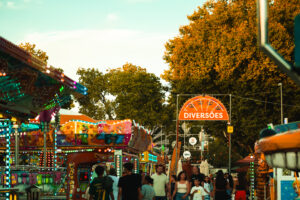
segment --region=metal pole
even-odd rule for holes
[[[47,129],[46,125],[47,127],[47,122],[44,122],[44,132],[43,130],[44,134],[44,140],[43,155],[44,155],[43,166],[46,167],[46,137]]]
[[[15,121],[13,127],[14,128],[15,136],[15,166],[17,167],[19,164],[19,145],[18,130],[18,126]]]
[[[280,91],[281,105],[281,124],[283,124],[283,120],[284,122],[283,117],[283,92],[282,83],[279,83],[278,86],[280,86]]]
[[[185,151],[185,143],[186,139],[185,141],[186,134],[186,131],[184,129],[184,140],[183,147],[183,151]]]
[[[228,171],[230,175],[231,173],[231,133],[227,133],[229,134],[229,156]],[[230,102],[229,109],[229,125],[231,125],[231,116],[232,102],[231,103],[232,96],[233,95],[229,94],[229,98],[230,96],[229,101],[230,101],[229,104]]]
[[[287,61],[273,48],[269,42],[268,31],[268,1],[266,0],[258,0],[257,6],[258,22],[258,42],[260,47],[265,53],[270,58],[275,62],[283,72],[287,74],[290,78],[296,82],[296,84],[300,85],[300,78],[296,71],[293,69],[293,65]]]
[[[163,144],[162,139],[163,133],[162,128],[162,124],[161,127],[161,152],[162,150],[162,146]]]
[[[57,156],[56,151],[57,151],[56,147],[57,148],[56,144],[57,140],[56,136],[57,128],[58,127],[54,126],[53,137],[53,164],[52,168],[53,166],[55,171],[56,170],[57,164]]]
[[[178,106],[178,100],[179,94],[177,94],[177,98],[176,103],[177,104],[176,111],[176,144],[178,147],[178,124],[179,126],[178,119],[178,113],[179,107],[178,109],[179,104]]]
[[[203,159],[203,157],[202,144],[201,145],[201,163]]]
[[[177,101],[176,114],[176,152],[175,167],[175,175],[177,175],[178,159],[177,161],[178,155],[178,144],[179,140],[178,142],[179,136],[179,128],[178,113],[178,109],[179,111],[178,105],[179,107],[178,102],[179,94],[177,94],[177,98],[176,103]]]
[[[15,129],[15,166],[18,167],[19,163],[19,144],[18,131],[19,130]]]

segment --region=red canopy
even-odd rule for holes
[[[234,169],[232,169],[232,171],[241,172],[247,172],[249,168],[249,166],[244,166]]]
[[[251,155],[247,156],[246,157],[242,159],[237,161],[236,163],[237,165],[241,165],[250,164],[250,162],[254,162],[255,158],[254,160],[254,156],[249,156]]]

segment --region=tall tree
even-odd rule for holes
[[[140,67],[132,64],[127,63],[120,68],[112,69],[105,74],[102,73],[95,69],[79,69],[77,73],[80,77],[80,83],[84,84],[88,89],[89,93],[86,97],[79,101],[80,105],[80,111],[88,115],[97,119],[125,119],[127,118],[132,119],[141,124],[150,127],[162,124],[162,120],[168,118],[163,114],[164,106],[163,107],[164,99],[164,88],[160,82],[159,77],[157,77],[151,73],[147,73],[146,69]]]
[[[112,120],[115,119],[114,111],[115,103],[113,97],[109,98],[110,92],[109,94],[110,87],[108,74],[104,74],[97,69],[91,68],[93,69],[87,69],[79,68],[76,75],[79,75],[79,82],[87,87],[88,91],[87,95],[79,99],[78,100],[80,106],[79,110],[80,112],[89,116],[95,119],[108,119]]]
[[[171,92],[169,104],[175,111],[176,95],[181,93],[200,94],[232,94],[232,121],[235,131],[232,137],[233,148],[243,155],[248,154],[258,136],[259,130],[266,126],[266,124],[272,122],[276,124],[280,123],[280,95],[278,83],[282,82],[284,86],[284,103],[290,105],[284,105],[284,116],[288,117],[290,121],[299,120],[298,115],[300,108],[298,101],[300,97],[300,89],[284,74],[279,71],[277,66],[257,48],[256,2],[252,0],[240,0],[230,1],[219,0],[215,1],[209,1],[188,17],[191,23],[179,29],[179,36],[167,41],[164,59],[171,67],[161,76],[171,84]],[[293,38],[293,19],[300,11],[300,5],[298,0],[287,1],[283,0],[275,0],[270,3],[269,35],[271,44],[289,61],[293,63],[293,51],[294,47]],[[221,138],[226,127],[225,123],[203,123],[209,129],[211,134]],[[228,109],[229,96],[218,96]],[[180,97],[179,105],[183,104],[188,97]]]

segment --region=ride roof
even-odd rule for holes
[[[47,64],[14,44],[1,37],[0,38],[0,112],[6,116],[11,116],[24,119],[34,118],[39,113],[44,110],[48,110],[54,107],[59,106],[71,100],[70,94],[80,97],[87,94],[87,88],[73,80],[56,69],[52,67],[48,67]]]

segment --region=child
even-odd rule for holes
[[[155,194],[154,190],[152,186],[153,182],[153,180],[150,176],[146,175],[148,176],[145,176],[142,187],[141,192],[142,200],[154,200],[155,198]]]
[[[211,191],[210,190],[209,178],[207,175],[204,180],[204,182],[202,182],[202,186],[204,190],[204,199],[206,200],[210,200],[210,195]]]
[[[196,185],[192,187],[191,192],[192,200],[204,200],[204,191],[203,187],[200,186],[200,181],[199,179],[195,179],[194,181],[194,185]]]

